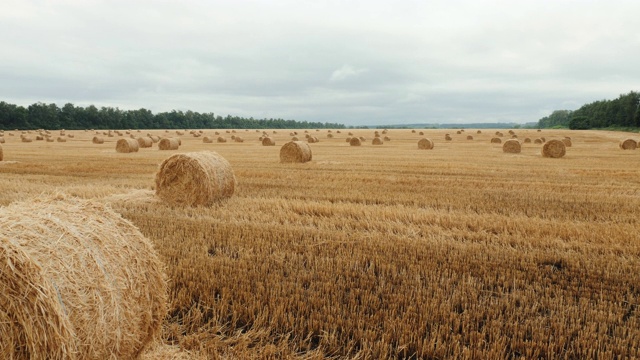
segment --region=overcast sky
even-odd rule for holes
[[[0,101],[26,106],[36,102],[119,107],[123,110],[145,108],[155,111],[189,110],[219,114],[342,123],[348,125],[376,125],[410,123],[533,122],[557,109],[575,109],[587,102],[613,98],[640,88],[640,0],[496,0],[300,1],[200,1],[72,0],[58,1],[0,0]]]

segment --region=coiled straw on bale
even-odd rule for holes
[[[65,142],[67,141],[66,138],[62,137],[57,137],[56,140],[58,142]]]
[[[218,143],[225,143],[227,142],[226,138],[222,137],[218,137],[217,140]]]
[[[359,138],[355,137],[352,137],[349,142],[350,146],[361,146],[361,140]]]
[[[637,143],[635,140],[631,139],[624,139],[626,140],[622,140],[619,145],[622,150],[635,150],[637,147]]]
[[[104,143],[104,139],[101,137],[99,137],[95,136],[94,138],[93,136],[92,143],[97,144],[102,144]]]
[[[497,144],[501,144],[502,142],[502,140],[498,137],[493,137],[490,142],[493,143]]]
[[[193,206],[209,206],[223,199],[231,197],[235,190],[236,178],[229,162],[217,153],[212,151],[205,151],[177,154],[173,155],[162,162],[155,177],[156,193],[162,200],[172,205]]]
[[[516,139],[510,139],[505,141],[502,148],[503,148],[503,152],[508,153],[520,153],[521,151],[521,146],[520,142]]]
[[[542,156],[546,157],[555,158],[559,158],[564,156],[566,152],[566,148],[564,143],[559,140],[550,140],[543,145],[542,150]]]
[[[264,137],[262,140],[262,145],[265,146],[275,146],[275,142],[272,138],[268,137]]]
[[[430,150],[433,149],[434,145],[433,141],[429,139],[425,138],[424,138],[418,141],[418,149]]]
[[[176,150],[180,147],[180,143],[179,139],[173,138],[163,138],[159,141],[158,146],[159,150]]]
[[[140,148],[148,148],[152,147],[153,143],[152,139],[148,137],[139,137],[135,140],[137,141]]]
[[[312,153],[311,148],[306,142],[300,141],[292,141],[283,145],[280,150],[280,163],[302,163],[307,162],[312,160]]]
[[[138,142],[134,139],[126,138],[122,138],[117,141],[116,146],[116,151],[120,153],[125,153],[138,152],[139,148],[139,146]]]
[[[134,359],[159,335],[167,307],[166,282],[163,267],[150,243],[135,226],[102,204],[89,201],[60,196],[27,202],[15,203],[0,210],[0,353],[4,359]]]
[[[381,138],[379,137],[374,137],[374,139],[372,141],[372,145],[383,145],[383,142]]]

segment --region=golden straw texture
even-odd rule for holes
[[[161,164],[155,177],[156,193],[162,200],[172,205],[191,206],[209,206],[233,195],[236,185],[236,179],[230,163],[217,153],[212,151],[195,152],[176,154],[164,160]]]
[[[163,266],[156,255],[152,245],[136,227],[106,206],[95,202],[59,196],[50,198],[12,204],[0,210],[0,353],[3,359],[132,359],[137,357],[149,343],[158,338],[166,311],[166,282]]]
[[[179,139],[175,138],[163,138],[159,141],[158,146],[159,150],[176,150],[180,147],[180,143]]]
[[[283,145],[280,150],[280,163],[302,163],[307,162],[312,160],[312,153],[311,148],[306,142],[302,141],[292,141]]]
[[[508,153],[520,153],[521,151],[521,146],[520,142],[516,139],[510,139],[505,141],[502,147],[503,148],[503,152]]]
[[[631,139],[625,139],[620,142],[620,145],[619,145],[622,150],[635,150],[637,147],[637,143],[635,140]]]
[[[422,149],[429,150],[433,149],[434,145],[433,141],[427,138],[424,138],[418,141],[418,149]]]
[[[138,142],[134,139],[128,138],[122,138],[117,141],[116,146],[116,151],[120,153],[127,153],[136,152],[139,150],[139,146]]]
[[[556,158],[560,158],[564,156],[566,152],[566,148],[564,143],[559,140],[550,140],[543,145],[542,151],[542,155],[545,157]]]

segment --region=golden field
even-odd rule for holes
[[[154,243],[170,278],[170,305],[163,332],[164,340],[196,357],[229,359],[320,358],[399,359],[487,359],[492,358],[599,359],[640,358],[640,150],[624,151],[617,146],[622,138],[640,139],[637,134],[599,131],[515,130],[518,137],[560,139],[570,135],[572,143],[563,159],[543,158],[540,144],[524,143],[520,154],[503,154],[502,145],[489,143],[496,130],[464,130],[388,130],[391,140],[378,147],[371,144],[375,130],[334,130],[308,131],[320,141],[311,145],[314,160],[300,164],[280,164],[279,150],[294,130],[268,130],[277,146],[261,146],[256,130],[219,131],[228,143],[206,143],[185,131],[179,150],[161,151],[155,146],[127,154],[115,152],[116,137],[104,137],[104,144],[92,144],[96,132],[72,131],[66,142],[20,142],[20,131],[5,132],[4,161],[0,162],[0,205],[49,193],[62,193],[103,201],[132,222]],[[159,163],[173,153],[214,149],[232,164],[238,183],[234,196],[214,207],[179,208],[166,205],[152,195],[153,179]],[[348,131],[367,139],[359,148],[351,146],[345,141]],[[417,142],[424,136],[434,140],[434,150],[418,150]],[[143,130],[136,135],[177,135],[173,132]],[[230,135],[243,136],[244,143],[232,142]],[[216,137],[214,130],[204,129],[202,134]],[[454,139],[444,141],[446,132]],[[303,139],[304,130],[296,130]]]

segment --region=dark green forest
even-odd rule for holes
[[[550,115],[543,118],[538,121],[538,128],[551,128],[558,127],[574,129],[591,129],[614,128],[636,128],[640,127],[640,93],[632,91],[627,94],[622,94],[618,98],[611,100],[601,100],[586,104],[574,111],[568,110],[556,110]]]
[[[0,129],[8,130],[13,129],[47,129],[51,130],[64,129],[206,129],[274,129],[345,128],[344,124],[312,122],[279,119],[258,119],[227,115],[226,117],[216,116],[212,113],[201,113],[190,111],[180,111],[162,112],[155,114],[151,111],[143,108],[136,110],[122,110],[118,108],[106,107],[97,108],[93,105],[85,107],[75,106],[69,102],[60,108],[55,103],[47,104],[39,102],[26,107],[10,104],[3,101],[0,104]]]

